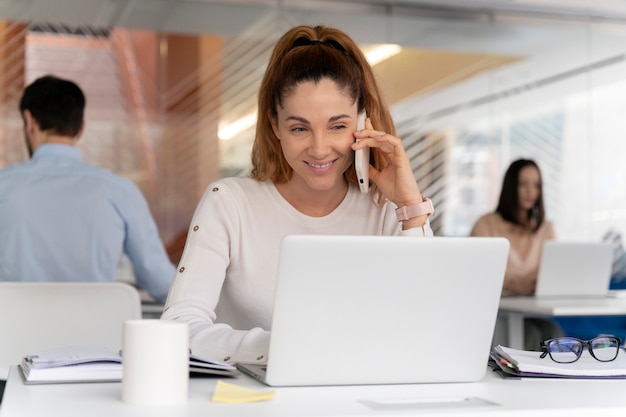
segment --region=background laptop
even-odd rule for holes
[[[548,241],[544,243],[535,292],[535,297],[606,297],[609,289],[612,267],[614,246],[610,243],[588,243]]]
[[[507,239],[474,237],[462,238],[426,238],[375,236],[307,236],[288,236],[283,241],[280,254],[275,303],[267,367],[247,365],[239,365],[240,369],[273,386],[456,382],[478,381],[485,375],[499,302],[509,245]]]

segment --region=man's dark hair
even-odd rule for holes
[[[62,79],[51,75],[47,75],[37,79],[26,88],[19,104],[20,115],[24,110],[28,109],[37,122],[41,131],[48,131],[53,134],[64,136],[75,137],[79,132],[83,124],[84,110],[86,102],[84,94],[78,85],[71,81]]]

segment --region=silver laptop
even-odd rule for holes
[[[478,381],[485,375],[498,307],[509,246],[505,238],[454,237],[423,238],[379,236],[297,236],[285,237],[280,251],[276,293],[267,366],[239,365],[241,370],[272,386],[336,385],[459,382]]]
[[[614,245],[609,243],[557,242],[552,240],[544,243],[537,281],[535,297],[607,297],[609,288],[612,268]]]

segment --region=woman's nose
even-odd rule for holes
[[[311,155],[317,158],[322,158],[330,153],[330,142],[328,136],[324,133],[317,133],[312,136],[312,138],[309,151]]]

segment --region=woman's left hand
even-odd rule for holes
[[[369,177],[375,183],[386,198],[400,207],[421,203],[422,197],[413,173],[401,139],[389,134],[374,129],[369,118],[366,119],[365,129],[354,133],[357,140],[352,146],[353,150],[357,150],[366,146],[379,149],[384,159],[388,162],[388,166],[379,171],[370,165],[369,170]]]

